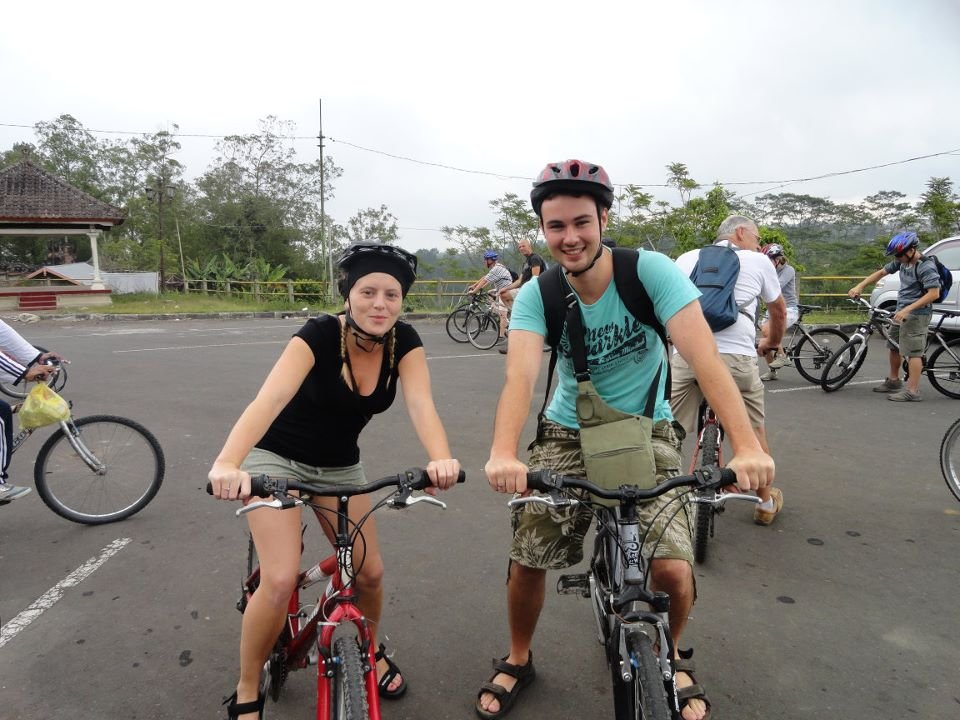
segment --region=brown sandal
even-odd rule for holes
[[[523,665],[516,665],[506,662],[506,657],[499,660],[494,659],[492,664],[494,672],[489,681],[483,684],[478,694],[475,709],[478,716],[484,720],[497,720],[505,716],[512,707],[521,691],[533,681],[536,675],[531,652],[530,650],[527,663]],[[489,693],[495,696],[501,708],[497,711],[491,712],[483,709],[478,702],[484,693]],[[518,680],[511,691],[502,686],[492,682],[500,672]]]

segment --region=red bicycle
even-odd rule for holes
[[[251,494],[258,497],[274,497],[269,501],[254,501],[237,511],[238,516],[261,507],[281,509],[309,506],[320,522],[328,522],[321,513],[329,510],[309,501],[309,496],[336,497],[338,502],[334,554],[301,573],[288,607],[288,619],[261,673],[260,695],[277,701],[289,672],[317,665],[316,720],[381,720],[375,658],[376,654],[368,624],[358,607],[354,582],[357,572],[353,565],[353,549],[357,539],[362,537],[362,526],[371,513],[384,506],[400,509],[422,502],[445,508],[447,504],[429,495],[412,496],[413,492],[431,486],[425,470],[417,468],[357,486],[321,486],[263,475],[251,477]],[[377,491],[387,487],[397,487],[397,491],[380,500],[356,525],[349,520],[348,503],[350,497]],[[237,607],[242,613],[259,585],[260,571],[251,537],[248,547],[247,573]],[[308,587],[326,582],[325,590],[313,606],[303,603],[302,594]],[[305,498],[289,495],[290,490],[304,493]],[[457,482],[465,481],[465,474],[461,471]]]
[[[754,495],[741,494],[735,491],[719,491],[715,489],[698,489],[693,497],[695,522],[694,541],[693,545],[695,562],[702,563],[706,561],[708,540],[714,536],[715,517],[723,511],[725,502],[731,499],[737,499],[753,503],[759,502],[759,498]],[[705,399],[701,403],[698,418],[698,429],[697,440],[691,460],[690,469],[692,475],[697,468],[722,467],[722,448],[724,433],[718,417]]]

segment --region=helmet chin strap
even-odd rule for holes
[[[353,318],[348,307],[345,313],[346,322],[355,338],[355,341],[358,347],[366,352],[374,352],[377,345],[383,345],[388,337],[384,334],[379,336],[368,333],[361,328],[359,326]],[[373,343],[374,347],[368,349],[359,343],[362,340],[368,342]]]
[[[568,276],[577,277],[588,271],[593,267],[603,254],[603,246],[602,241],[598,246],[597,252],[592,261],[588,267],[576,272],[570,271],[567,272]]]

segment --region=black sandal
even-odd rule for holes
[[[222,704],[227,706],[228,720],[235,720],[241,715],[257,712],[258,718],[262,719],[265,696],[259,696],[257,700],[243,703],[237,703],[237,694],[235,691],[233,695],[226,699]]]
[[[404,695],[407,690],[407,683],[405,678],[401,677],[401,684],[395,689],[391,691],[389,687],[393,680],[402,673],[399,668],[386,653],[386,649],[384,644],[380,643],[378,651],[375,654],[375,661],[385,660],[389,668],[380,679],[378,683],[378,692],[381,697],[389,699],[398,699]]]
[[[523,665],[516,665],[506,662],[506,657],[499,660],[493,659],[493,668],[494,672],[489,681],[483,684],[478,694],[475,709],[478,716],[484,720],[496,720],[506,715],[512,707],[521,691],[534,681],[536,675],[532,657],[532,650],[528,656],[528,662]],[[484,693],[489,693],[495,696],[501,708],[497,711],[491,712],[483,709],[478,702]],[[511,691],[502,686],[492,682],[500,672],[518,680]]]
[[[706,705],[706,713],[703,720],[709,720],[712,713],[712,705],[703,687],[698,682],[694,674],[695,665],[692,659],[693,649],[679,651],[680,658],[673,660],[674,673],[685,672],[693,683],[689,686],[682,688],[677,687],[677,697],[681,713],[691,699],[701,699]]]

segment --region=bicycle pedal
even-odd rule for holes
[[[587,573],[581,574],[573,574],[561,575],[557,582],[557,590],[558,594],[579,595],[586,598],[590,598],[590,586]]]

